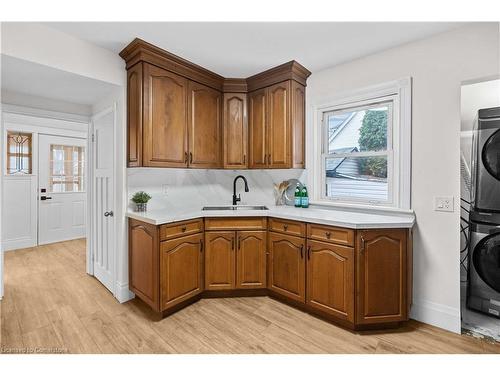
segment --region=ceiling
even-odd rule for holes
[[[408,22],[353,22],[309,23],[274,22],[270,23],[254,22],[237,23],[219,22],[206,23],[152,22],[58,22],[44,24],[82,39],[117,53],[136,37],[140,38],[211,70],[225,77],[247,77],[269,68],[294,59],[313,72],[416,40],[459,27],[464,23]]]
[[[107,97],[117,88],[114,85],[57,69],[43,65],[5,55],[1,55],[1,85],[3,90],[34,96],[67,102],[88,105],[96,104],[99,100]]]

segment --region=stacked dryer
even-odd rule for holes
[[[472,199],[469,220],[469,237],[470,241],[469,254],[469,271],[467,301],[468,308],[473,309],[500,318],[500,107],[479,110],[475,124],[472,145]]]

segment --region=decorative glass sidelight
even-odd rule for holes
[[[32,172],[32,133],[24,133],[11,131],[7,131],[7,175],[30,175]]]

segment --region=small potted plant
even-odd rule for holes
[[[143,212],[147,210],[147,203],[151,198],[151,196],[147,193],[143,191],[138,191],[140,192],[137,192],[133,195],[132,200],[136,205],[136,212]]]

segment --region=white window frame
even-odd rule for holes
[[[307,176],[311,192],[311,203],[321,205],[407,212],[411,210],[411,113],[411,76],[402,79],[368,87],[323,100],[318,104],[312,106],[313,120],[312,134],[313,142],[309,159],[311,164],[308,169],[312,172]],[[343,198],[326,197],[326,183],[325,160],[327,156],[327,148],[327,125],[322,123],[326,112],[347,110],[353,107],[367,107],[388,101],[392,101],[392,114],[391,129],[388,128],[388,147],[387,151],[377,152],[363,152],[358,155],[348,154],[349,157],[374,156],[378,153],[388,156],[388,201],[376,201],[349,197]],[[347,156],[342,153],[337,156]],[[392,151],[388,148],[392,145]]]

